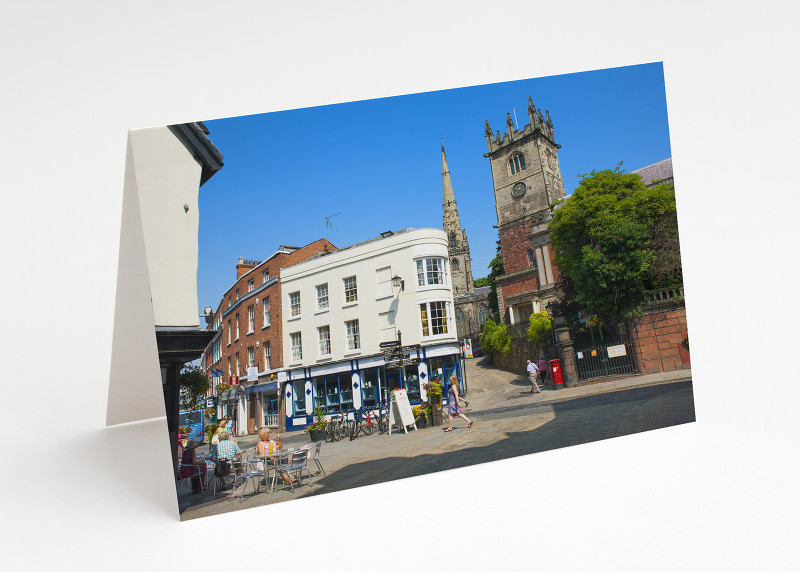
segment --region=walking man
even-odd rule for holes
[[[527,360],[527,371],[529,375],[532,386],[531,393],[540,393],[541,390],[537,383],[536,379],[538,374],[538,369],[536,365],[531,360]]]

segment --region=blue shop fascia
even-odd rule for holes
[[[420,363],[398,367],[386,367],[383,354],[366,356],[309,367],[286,370],[279,374],[278,383],[286,386],[283,393],[286,431],[301,430],[311,423],[314,409],[322,405],[328,418],[356,410],[372,410],[388,405],[390,392],[395,389],[401,388],[406,390],[412,406],[428,400],[424,385],[432,379],[444,383],[444,395],[445,402],[452,374],[457,376],[462,393],[467,390],[461,347],[457,340],[445,343],[425,345],[409,354]]]

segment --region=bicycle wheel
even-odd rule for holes
[[[344,436],[349,436],[349,428],[348,421],[344,420],[341,420],[337,428],[337,440],[341,440]]]
[[[366,435],[370,435],[374,432],[375,422],[371,417],[366,417],[362,422],[362,429]]]
[[[335,441],[335,424],[331,421],[326,425],[325,432],[325,441],[329,443]]]
[[[379,417],[378,422],[379,431],[382,433],[386,432],[388,429],[388,416],[384,415],[382,411]]]

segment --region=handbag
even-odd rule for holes
[[[220,459],[215,461],[215,476],[220,477],[229,476],[231,469],[231,464],[229,460],[224,459]]]

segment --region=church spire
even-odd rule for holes
[[[472,283],[471,264],[469,253],[469,247],[466,235],[462,229],[458,213],[449,169],[442,140],[441,149],[442,158],[443,212],[443,227],[448,239],[448,251],[451,263],[453,291],[455,295],[459,295],[472,292],[474,288]]]

